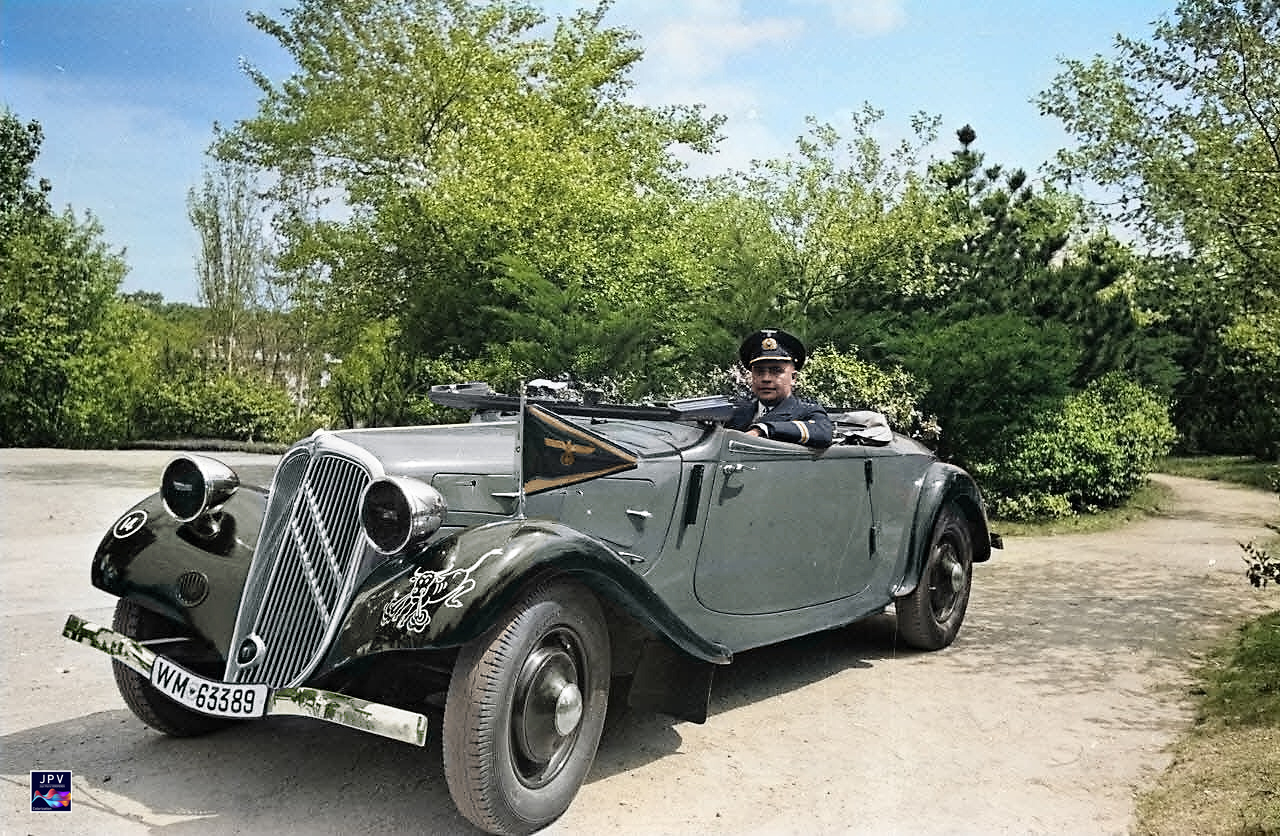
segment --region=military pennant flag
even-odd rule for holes
[[[522,414],[521,456],[523,491],[528,495],[635,468],[638,456],[607,439],[570,422],[535,404],[529,404]]]

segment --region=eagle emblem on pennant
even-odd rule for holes
[[[588,445],[580,445],[570,441],[559,439],[547,438],[543,440],[547,447],[563,450],[558,461],[566,467],[571,467],[574,463],[576,454],[589,454],[595,451],[596,447]]]

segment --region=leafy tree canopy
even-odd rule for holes
[[[1229,300],[1237,313],[1280,309],[1280,3],[1272,0],[1180,0],[1172,18],[1158,21],[1150,39],[1117,37],[1114,57],[1064,61],[1066,69],[1038,99],[1042,112],[1060,118],[1077,146],[1059,153],[1058,170],[1066,178],[1088,178],[1119,191],[1118,215],[1152,241],[1175,250],[1186,246],[1213,271],[1222,301]]]
[[[1247,417],[1230,435],[1233,449],[1244,438],[1258,456],[1280,455],[1280,399],[1274,382],[1280,378],[1280,214],[1280,4],[1273,0],[1181,0],[1170,17],[1157,22],[1149,39],[1117,37],[1114,57],[1070,62],[1038,100],[1042,112],[1060,118],[1077,143],[1058,155],[1057,172],[1065,178],[1091,180],[1111,188],[1120,197],[1114,213],[1167,255],[1169,269],[1149,272],[1155,284],[1138,290],[1149,298],[1163,295],[1173,338],[1187,341],[1182,363],[1188,374],[1179,388],[1176,412],[1202,425],[1188,435],[1192,448],[1223,438],[1221,428]]]
[[[629,70],[641,56],[631,32],[602,25],[607,3],[552,23],[533,7],[505,0],[477,3],[454,0],[307,0],[275,20],[258,14],[251,20],[293,54],[298,69],[280,85],[250,69],[263,92],[258,114],[222,136],[216,151],[277,172],[283,189],[307,182],[320,192],[338,193],[349,218],[289,226],[285,264],[310,266],[326,283],[325,307],[356,320],[402,316],[405,349],[434,355],[457,349],[473,356],[503,337],[488,312],[496,307],[520,309],[522,281],[512,277],[509,264],[521,263],[520,277],[538,277],[581,300],[575,309],[584,319],[620,309],[650,329],[645,344],[658,344],[658,335],[678,332],[689,313],[670,303],[693,265],[687,252],[682,167],[670,149],[678,144],[709,151],[719,124],[696,108],[650,108],[625,101]],[[536,333],[519,339],[550,342],[551,334]]]
[[[0,279],[0,401],[0,446],[102,442],[92,422],[77,419],[101,411],[101,403],[90,405],[80,399],[93,396],[94,359],[112,346],[101,341],[102,329],[114,326],[115,293],[126,272],[122,256],[103,243],[101,227],[90,215],[79,221],[69,210],[55,214],[48,205],[49,183],[35,180],[33,168],[43,137],[38,122],[23,123],[7,109],[0,117]],[[120,428],[104,430],[109,436]]]

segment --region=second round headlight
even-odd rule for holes
[[[365,488],[360,501],[360,513],[361,525],[368,540],[378,552],[389,555],[397,554],[426,542],[442,523],[447,512],[447,504],[439,492],[424,482],[408,477],[389,476],[376,479]]]

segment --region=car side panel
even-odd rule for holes
[[[868,578],[866,553],[871,525],[871,509],[865,476],[853,449],[825,451],[751,437],[735,431],[726,431],[719,464],[712,472],[711,496],[694,576],[696,596],[709,609],[722,613],[748,615],[783,612],[817,605],[856,594],[866,587]]]
[[[688,513],[673,520],[671,535],[659,566],[645,577],[655,591],[685,623],[708,640],[737,651],[768,645],[817,631],[842,626],[885,608],[892,600],[892,592],[902,567],[898,543],[909,537],[916,502],[901,501],[900,506],[888,501],[887,496],[914,497],[920,482],[919,475],[933,458],[919,446],[903,438],[886,447],[839,446],[822,453],[796,451],[796,455],[809,457],[810,465],[820,461],[830,466],[848,467],[850,478],[865,479],[865,461],[873,462],[873,486],[878,489],[906,479],[908,487],[898,486],[875,503],[878,548],[873,558],[857,543],[866,543],[871,531],[863,530],[851,540],[850,553],[868,560],[860,570],[867,573],[856,592],[843,597],[783,611],[751,614],[721,612],[708,607],[697,595],[693,574],[703,540],[719,535],[712,528],[703,529],[719,489],[712,472],[722,464],[720,456],[726,437],[746,438],[742,433],[725,429],[704,444],[685,451],[686,471],[701,467],[706,474],[698,496],[682,495],[678,505]],[[697,483],[686,472],[686,493]]]
[[[949,501],[954,500],[969,520],[973,538],[974,562],[987,561],[991,555],[991,542],[983,501],[977,484],[967,472],[953,465],[941,462],[933,462],[922,476],[919,495],[914,511],[909,535],[904,541],[900,559],[901,568],[893,593],[896,598],[908,594],[917,586],[934,523],[943,506]]]

